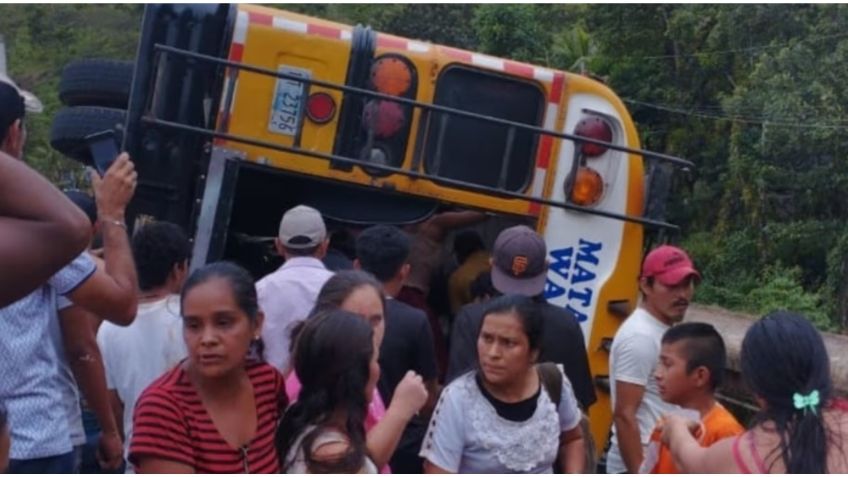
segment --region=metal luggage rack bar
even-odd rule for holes
[[[149,104],[142,118],[143,123],[164,128],[197,134],[284,152],[316,158],[353,166],[358,166],[393,174],[397,174],[413,178],[437,181],[455,188],[494,195],[504,198],[525,200],[536,203],[661,229],[678,230],[677,226],[666,222],[579,206],[568,202],[561,202],[497,188],[401,168],[367,162],[362,160],[290,147],[244,136],[234,135],[219,131],[158,119]],[[433,111],[508,126],[511,131],[517,128],[537,134],[550,136],[562,140],[572,140],[578,145],[583,142],[600,145],[613,150],[639,155],[644,158],[666,162],[685,168],[693,168],[694,164],[690,161],[664,154],[641,150],[575,135],[551,131],[544,128],[442,106],[424,103],[355,87],[292,75],[272,70],[156,43],[153,48],[156,53],[154,71],[158,73],[161,55],[174,55],[262,75],[295,81],[362,96],[390,101],[421,109],[427,112]],[[233,99],[233,91],[229,92],[223,106],[223,110],[228,110]]]

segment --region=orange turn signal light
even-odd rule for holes
[[[599,173],[593,169],[585,166],[578,169],[573,184],[570,200],[574,204],[582,206],[590,206],[596,204],[602,197],[604,190],[603,179]]]
[[[372,67],[371,74],[371,81],[377,91],[386,94],[396,96],[402,96],[408,91],[412,83],[412,73],[408,65],[403,61],[397,57],[387,56],[377,60]]]

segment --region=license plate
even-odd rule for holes
[[[291,136],[296,136],[302,119],[303,97],[306,90],[306,84],[292,79],[277,78],[268,127],[269,131],[273,133]],[[306,79],[311,78],[311,71],[304,69],[287,66],[279,66],[278,72]]]

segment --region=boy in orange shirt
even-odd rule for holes
[[[700,416],[701,428],[698,438],[701,445],[707,447],[717,441],[743,433],[744,429],[729,411],[716,400],[714,394],[721,383],[726,365],[726,352],[723,340],[712,325],[692,322],[679,324],[667,330],[662,339],[659,363],[654,371],[662,400],[680,406],[686,410],[696,411]],[[651,435],[649,446],[640,473],[677,474],[670,450],[659,442],[660,432],[658,427]]]

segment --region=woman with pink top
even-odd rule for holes
[[[371,394],[365,424],[367,447],[369,454],[382,473],[390,473],[388,463],[398,444],[402,433],[408,422],[425,403],[427,398],[427,392],[420,376],[410,371],[399,384],[389,408],[385,408],[379,393],[375,389]],[[373,329],[374,348],[378,356],[385,330],[384,314],[385,300],[381,284],[366,272],[355,270],[339,272],[328,280],[317,297],[316,305],[307,321],[311,320],[315,317],[338,309],[356,314],[369,322]],[[288,375],[286,381],[286,391],[291,403],[296,401],[302,385],[296,373],[293,369]],[[297,336],[302,328],[302,324],[292,331],[292,349],[296,346]],[[296,362],[291,365],[296,368]]]

